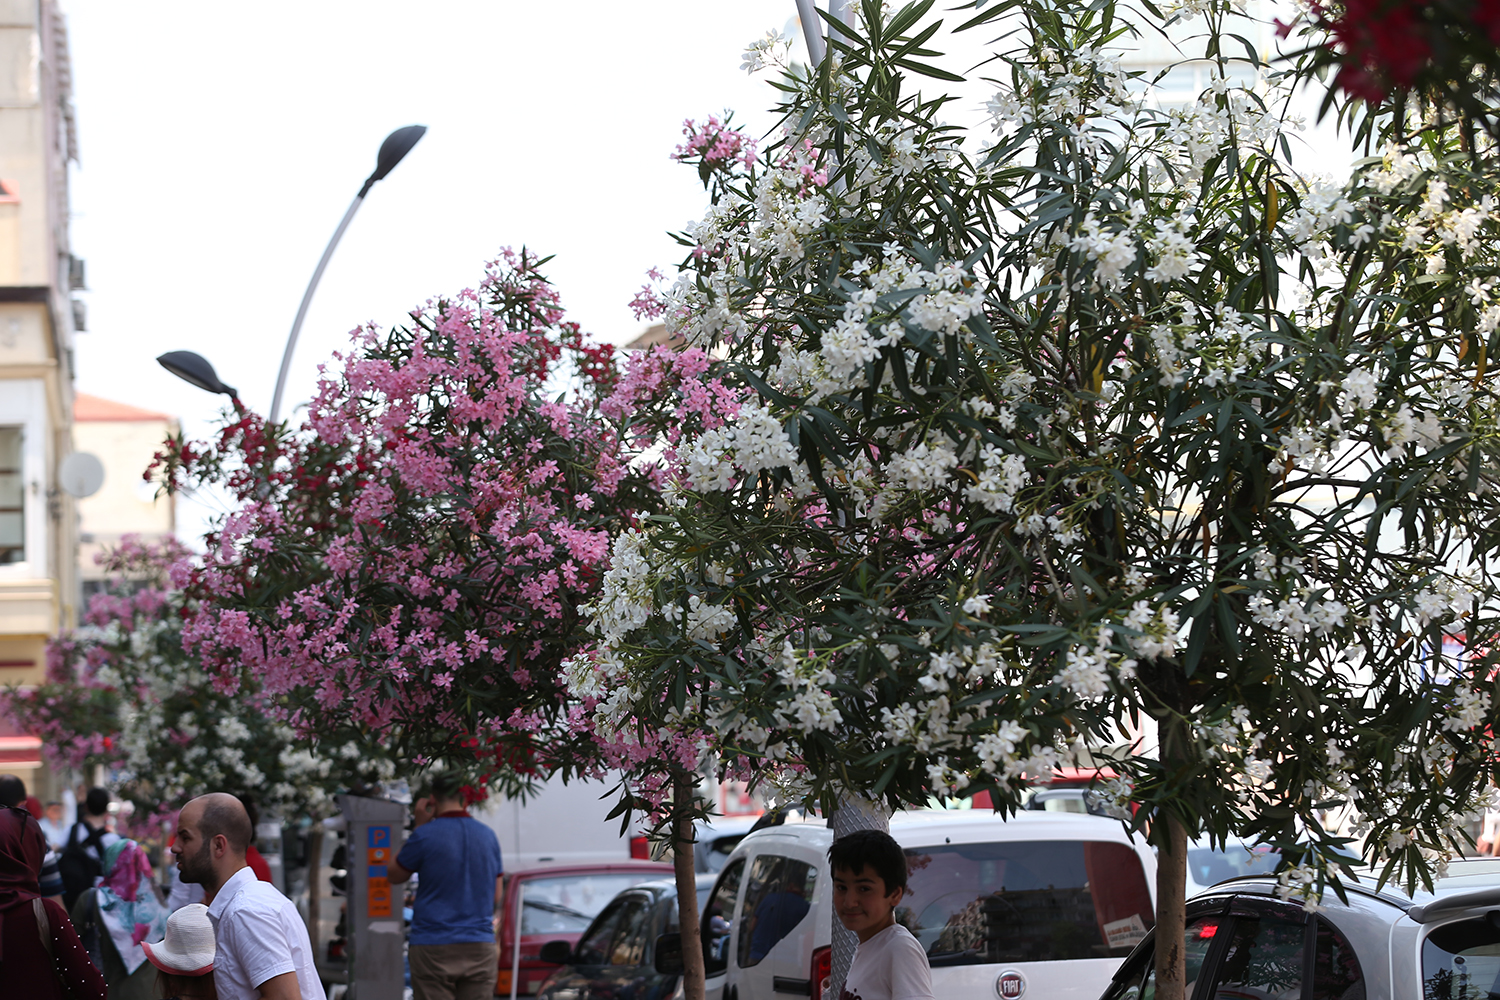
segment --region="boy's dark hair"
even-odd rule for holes
[[[830,869],[834,872],[843,869],[856,874],[867,867],[884,881],[886,896],[897,889],[906,889],[908,869],[904,850],[888,833],[876,830],[860,830],[836,839],[828,850]]]
[[[84,802],[84,807],[87,814],[98,817],[107,815],[110,799],[109,791],[101,787],[95,787],[88,790]]]

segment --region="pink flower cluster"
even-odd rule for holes
[[[654,504],[661,474],[657,463],[639,461],[627,440],[628,398],[641,388],[636,375],[622,381],[611,347],[588,344],[563,313],[532,257],[508,253],[489,267],[480,288],[426,304],[405,328],[354,331],[354,348],[321,381],[302,428],[292,434],[248,413],[226,427],[216,446],[192,446],[161,457],[177,486],[212,480],[230,485],[241,504],[213,536],[202,567],[183,567],[177,578],[199,601],[184,623],[183,642],[216,672],[226,690],[252,676],[277,698],[287,719],[308,736],[352,725],[364,735],[400,741],[407,754],[433,759],[467,756],[490,767],[551,767],[550,748],[523,729],[490,725],[521,713],[556,719],[564,709],[556,667],[577,645],[579,606],[589,601],[606,566],[611,533]]]
[[[726,166],[737,161],[747,169],[754,165],[757,149],[754,141],[716,116],[710,116],[701,128],[691,119],[684,123],[683,131],[686,141],[677,146],[672,158],[681,161],[697,160],[708,167]]]

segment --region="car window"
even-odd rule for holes
[[[608,964],[620,966],[637,966],[643,963],[647,948],[647,939],[650,929],[650,907],[647,900],[637,895],[625,901],[611,944]]]
[[[1224,849],[1206,848],[1190,848],[1187,853],[1189,874],[1193,881],[1202,886],[1209,886],[1236,877],[1274,872],[1281,857],[1275,850],[1264,845],[1253,846],[1238,844],[1230,844]]]
[[[933,966],[987,963],[1101,958],[1127,955],[1154,924],[1154,912],[1144,871],[1135,850],[1126,844],[1106,842],[1018,841],[934,846],[907,850],[909,890],[895,916],[919,939]]]
[[[702,913],[702,929],[706,974],[713,975],[723,972],[727,968],[729,944],[732,936],[731,924],[746,861],[742,858],[729,865],[720,876]]]
[[[1246,997],[1254,997],[1258,1000],[1297,1000],[1301,999],[1306,937],[1306,920],[1291,920],[1268,915],[1256,918],[1242,916],[1235,919],[1232,937],[1217,970],[1209,996],[1215,1000],[1241,1000]]]
[[[789,858],[772,855],[760,855],[751,868],[738,930],[737,961],[741,968],[749,968],[759,963],[808,913],[816,878],[816,869],[809,864]]]
[[[574,964],[583,965],[601,965],[607,963],[612,941],[620,919],[624,905],[623,901],[617,901],[606,907],[588,928],[574,951]]]
[[[521,935],[568,934],[582,933],[603,907],[622,891],[642,882],[660,878],[662,874],[655,872],[636,873],[582,874],[523,880],[521,884]]]
[[[1306,1000],[1365,1000],[1366,994],[1360,965],[1348,940],[1326,920],[1320,918],[1317,922],[1312,991]]]
[[[1422,967],[1424,996],[1444,1000],[1487,1000],[1500,990],[1500,931],[1485,918],[1475,918],[1448,923],[1434,928],[1425,939],[1422,951]]]
[[[1136,955],[1131,965],[1115,978],[1102,1000],[1153,1000],[1155,993],[1154,951],[1146,950]],[[1223,921],[1218,917],[1194,919],[1188,923],[1185,938],[1185,996],[1191,998],[1210,948]]]

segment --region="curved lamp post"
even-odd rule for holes
[[[414,125],[398,129],[387,136],[380,147],[374,172],[367,178],[342,219],[326,248],[313,274],[302,299],[284,351],[271,406],[269,420],[274,425],[279,415],[286,381],[296,342],[313,294],[337,244],[372,186],[387,175],[417,143],[427,131],[426,126]]]
[[[190,351],[171,351],[163,354],[156,359],[164,368],[193,385],[212,393],[228,395],[232,400],[237,400],[237,390],[219,381],[213,365],[200,355]]]

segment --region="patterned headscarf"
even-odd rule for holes
[[[103,874],[96,887],[101,918],[128,972],[133,973],[147,958],[139,943],[148,938],[159,940],[164,937],[167,915],[151,884],[152,870],[144,851],[134,840],[120,839],[104,851]]]

